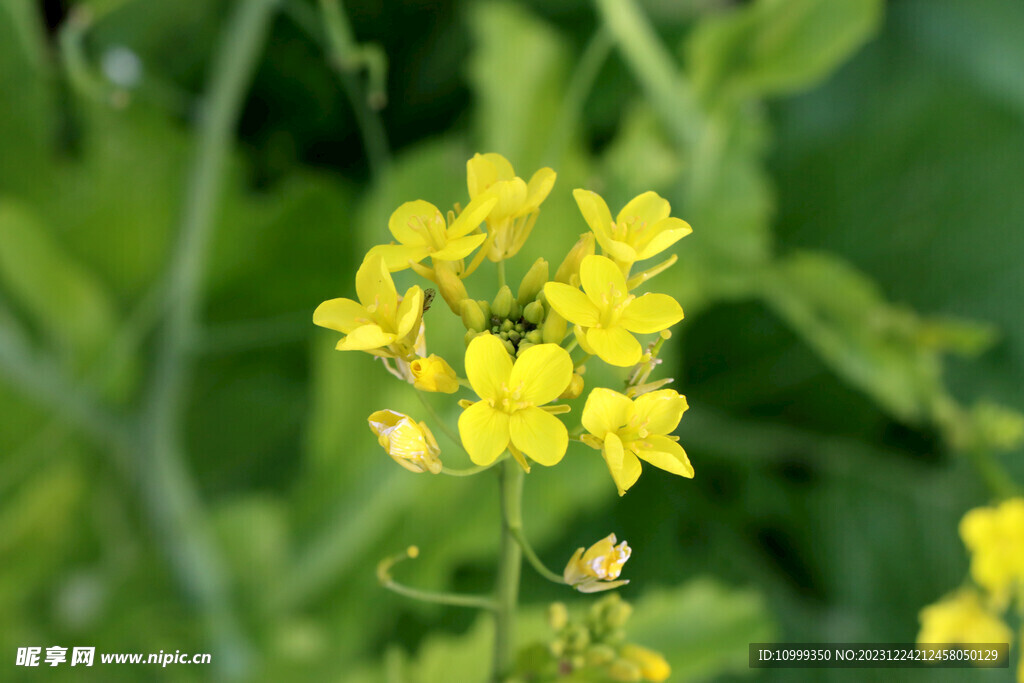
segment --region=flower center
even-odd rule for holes
[[[503,383],[500,389],[498,396],[490,401],[491,405],[496,409],[511,414],[515,412],[531,406],[531,402],[523,400],[522,395],[524,383],[521,381],[514,386],[510,387],[508,383]]]
[[[598,327],[605,328],[609,328],[614,327],[617,323],[627,305],[636,297],[631,294],[627,295],[626,292],[619,290],[614,283],[609,283],[606,290],[600,294],[601,306],[601,312]]]

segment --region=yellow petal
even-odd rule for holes
[[[643,394],[635,400],[634,405],[635,414],[645,423],[645,427],[650,434],[661,435],[669,434],[675,429],[688,406],[685,397],[670,389],[664,389]]]
[[[370,249],[367,254],[367,258],[378,256],[382,258],[390,272],[397,272],[410,267],[410,262],[417,263],[425,258],[430,252],[430,247],[426,245],[416,245],[410,246],[400,244],[396,245],[378,245]]]
[[[361,304],[372,312],[388,317],[394,316],[397,308],[397,293],[389,271],[382,257],[378,254],[371,255],[367,254],[356,275],[356,288]]]
[[[560,315],[567,320],[586,327],[592,327],[598,324],[600,312],[594,304],[586,295],[575,288],[559,282],[549,282],[544,285],[544,293],[550,306]]]
[[[363,306],[349,299],[337,298],[322,302],[313,313],[313,323],[319,326],[345,333],[349,333],[356,328],[364,324],[371,322],[370,315]]]
[[[528,190],[525,182],[520,178],[512,178],[511,180],[497,181],[488,192],[490,196],[496,198],[497,202],[490,212],[490,220],[505,218],[518,212],[525,202]]]
[[[423,310],[424,293],[419,287],[414,285],[408,289],[399,306],[396,315],[396,333],[398,338],[403,338],[418,327]]]
[[[663,251],[683,237],[692,233],[692,228],[688,223],[677,218],[667,218],[657,224],[635,242],[638,251],[637,260],[647,259]]]
[[[479,197],[471,201],[448,228],[447,235],[450,241],[467,235],[478,227],[486,218],[498,201],[493,197]]]
[[[668,217],[670,213],[670,203],[651,190],[637,196],[628,202],[618,214],[616,220],[619,223],[631,224],[640,227],[641,225],[650,226]]]
[[[440,213],[437,207],[430,203],[423,200],[417,200],[404,203],[390,215],[388,226],[389,230],[398,242],[411,246],[422,246],[428,244],[428,238],[425,227],[421,224],[433,219]]]
[[[526,209],[531,211],[536,209],[547,197],[552,189],[556,179],[556,174],[550,167],[546,167],[540,169],[534,173],[529,182],[527,188]]]
[[[539,344],[529,348],[519,356],[507,377],[509,388],[514,391],[518,388],[519,399],[535,406],[543,405],[556,399],[568,386],[573,374],[573,363],[567,351],[556,344]]]
[[[430,255],[434,260],[453,261],[463,259],[471,253],[486,240],[488,235],[481,233],[453,239],[442,249]]]
[[[633,412],[633,402],[626,396],[616,391],[605,388],[596,388],[588,395],[582,414],[582,425],[593,435],[602,438],[609,432],[615,432],[627,423]]]
[[[586,337],[587,343],[601,359],[610,364],[622,367],[626,367],[634,365],[639,361],[642,354],[641,344],[625,329],[621,327],[606,328],[591,328],[587,330]]]
[[[666,436],[652,435],[640,441],[634,442],[634,446],[638,448],[637,456],[655,466],[674,474],[688,478],[692,478],[695,474],[693,468],[685,452],[679,444]]]
[[[463,445],[474,464],[486,466],[493,463],[509,444],[509,414],[494,409],[485,401],[479,401],[467,408],[459,418],[458,424],[459,432]]]
[[[385,332],[376,324],[364,325],[354,330],[335,345],[337,350],[372,350],[385,347],[395,341],[396,335]]]
[[[611,237],[609,231],[612,224],[612,218],[606,202],[596,192],[580,189],[574,189],[573,194],[582,215],[604,249],[606,241],[610,241]]]
[[[584,258],[580,266],[580,279],[583,290],[598,309],[605,310],[620,303],[628,294],[628,288],[624,277],[619,267],[610,259],[604,256],[592,255]]]
[[[497,180],[501,181],[510,180],[516,177],[512,164],[501,154],[492,152],[481,155],[485,160],[491,164],[495,171]]]
[[[641,333],[650,333],[659,332],[670,327],[684,318],[682,309],[676,300],[669,295],[657,293],[649,293],[643,295],[627,304],[618,323],[632,332]]]
[[[500,397],[503,385],[507,384],[514,365],[501,341],[493,335],[486,334],[478,336],[471,341],[465,354],[465,367],[470,384],[479,397],[486,399],[496,399]]]
[[[624,450],[622,442],[616,434],[612,433],[607,436],[603,453],[620,496],[624,494],[639,478],[641,473],[641,466],[639,461],[633,453]]]
[[[586,329],[578,325],[574,325],[573,330],[574,337],[581,349],[587,354],[592,356],[597,354],[596,353],[593,348],[587,343],[586,336]]]
[[[511,439],[515,446],[536,462],[545,466],[551,466],[558,463],[566,452],[568,441],[567,429],[559,419],[538,407],[529,407],[512,413],[509,425]]]

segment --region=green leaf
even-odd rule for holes
[[[0,283],[43,329],[61,345],[87,354],[98,349],[108,339],[116,324],[115,309],[98,279],[87,269],[68,254],[48,229],[27,206],[13,200],[0,198]]]
[[[788,93],[812,86],[841,64],[873,34],[882,17],[882,3],[878,0],[759,0],[752,4],[739,7],[721,16],[710,17],[699,23],[688,44],[688,57],[696,87],[705,96],[728,94],[743,98]]]

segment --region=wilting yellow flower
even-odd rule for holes
[[[540,408],[558,397],[571,381],[573,365],[568,353],[559,346],[552,344],[536,344],[520,354],[514,364],[501,340],[493,335],[485,334],[473,339],[466,350],[465,363],[467,377],[473,389],[482,400],[469,404],[459,418],[458,426],[462,441],[473,462],[479,465],[489,465],[507,448],[525,470],[530,470],[523,453],[542,465],[551,466],[560,461],[566,451],[568,440],[567,430],[561,421],[551,413],[556,407]]]
[[[667,680],[671,674],[671,669],[668,663],[662,655],[652,650],[631,644],[626,644],[619,651],[620,656],[634,663],[640,670],[643,680],[655,682],[659,682]]]
[[[577,188],[573,193],[582,214],[605,254],[613,258],[626,273],[634,262],[647,259],[663,251],[680,239],[693,231],[690,225],[681,219],[670,217],[670,203],[651,190],[639,195],[627,203],[613,221],[607,204],[597,193]]]
[[[360,350],[384,357],[410,358],[414,355],[423,309],[424,292],[417,286],[411,286],[400,300],[394,284],[383,259],[378,255],[368,255],[356,273],[356,288],[359,302],[344,298],[331,299],[320,304],[312,316],[314,324],[346,334],[335,347],[339,350]]]
[[[627,580],[617,580],[625,563],[631,555],[631,550],[625,540],[616,546],[616,537],[613,533],[593,545],[588,549],[578,548],[567,564],[563,573],[563,578],[567,584],[584,593],[598,592],[613,589],[629,582]]]
[[[671,473],[690,478],[694,477],[694,470],[685,452],[676,442],[676,437],[669,435],[676,427],[687,407],[686,398],[669,388],[644,394],[633,400],[622,394],[606,388],[595,388],[588,397],[582,415],[582,424],[590,433],[582,436],[583,442],[602,452],[620,494],[624,494],[637,480],[641,473],[640,459]]]
[[[424,422],[417,423],[409,416],[390,410],[379,410],[370,415],[368,419],[371,430],[377,435],[379,443],[396,462],[412,472],[421,473],[425,471],[437,474],[442,470],[442,464],[439,458],[440,449],[432,433]]]
[[[533,175],[528,183],[516,176],[512,165],[503,155],[493,153],[475,154],[467,163],[467,184],[471,200],[493,196],[497,201],[486,218],[489,237],[487,257],[496,262],[512,257],[519,251],[531,231],[541,204],[551,191],[556,178],[555,172],[550,168],[542,168]]]
[[[409,268],[411,263],[418,263],[429,255],[434,261],[457,261],[466,257],[486,240],[485,233],[471,234],[482,222],[498,201],[494,197],[483,197],[471,202],[449,225],[441,211],[431,203],[421,200],[406,202],[393,212],[389,220],[388,228],[399,244],[378,245],[372,248],[366,256],[379,255],[383,257],[390,271],[394,272]]]
[[[545,285],[544,292],[549,304],[555,311],[578,327],[577,338],[586,352],[595,354],[609,364],[626,367],[636,364],[642,356],[642,347],[632,333],[658,333],[683,319],[683,310],[670,295],[650,293],[637,297],[629,293],[623,273],[611,260],[603,256],[590,255],[582,260],[579,273],[583,291],[559,282],[550,282]]]
[[[456,373],[444,359],[434,353],[426,358],[418,358],[410,363],[410,370],[413,376],[415,387],[424,391],[446,393],[450,394],[458,391],[459,385]]]
[[[1004,600],[1015,590],[1024,595],[1024,498],[1013,498],[993,507],[981,507],[970,510],[960,522],[960,534],[971,555],[971,575],[977,584],[989,590],[997,599]]]
[[[986,608],[977,592],[972,589],[962,589],[923,609],[919,615],[921,626],[917,639],[919,644],[932,643],[964,644],[975,643],[1009,643],[1012,636],[1011,630],[995,615]]]

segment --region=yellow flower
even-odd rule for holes
[[[593,545],[588,549],[578,548],[567,564],[563,573],[563,578],[567,584],[584,593],[598,592],[613,589],[629,582],[627,580],[617,580],[625,563],[631,555],[631,550],[625,541],[616,546],[616,537],[613,533]]]
[[[1024,498],[1012,498],[994,507],[982,507],[970,510],[960,522],[960,535],[972,555],[970,569],[976,583],[990,591],[997,600],[1006,600],[1016,589],[1024,597]]]
[[[624,276],[611,260],[603,256],[590,255],[582,260],[579,273],[583,291],[560,282],[550,282],[545,285],[544,292],[550,306],[563,317],[577,326],[577,338],[586,352],[595,354],[609,364],[626,367],[636,364],[642,356],[642,347],[632,333],[658,333],[683,319],[683,311],[675,299],[665,294],[648,293],[639,297],[629,294]]]
[[[426,358],[418,358],[410,363],[410,370],[413,376],[415,387],[424,391],[446,393],[450,394],[458,391],[459,385],[456,373],[444,359],[434,353]]]
[[[671,473],[690,478],[694,477],[694,471],[686,454],[670,433],[675,429],[687,407],[686,398],[669,388],[644,394],[633,400],[622,394],[606,388],[595,388],[588,397],[582,415],[582,423],[589,433],[582,436],[584,443],[601,450],[620,494],[624,494],[637,480],[641,473],[640,459]]]
[[[383,257],[390,271],[394,272],[409,268],[411,263],[418,263],[429,255],[434,261],[457,261],[464,258],[483,243],[487,236],[483,233],[471,234],[482,222],[498,201],[494,197],[482,197],[470,203],[449,225],[440,209],[430,203],[422,200],[406,202],[393,212],[389,220],[388,228],[399,244],[377,245],[368,252],[367,257],[378,254]]]
[[[661,654],[634,644],[626,644],[621,648],[619,655],[635,664],[640,669],[643,680],[655,682],[659,682],[667,680],[671,674],[671,669],[668,663]]]
[[[647,259],[663,251],[680,239],[693,231],[690,225],[681,219],[670,217],[670,203],[651,190],[639,195],[627,203],[613,221],[607,204],[597,193],[577,188],[573,193],[581,213],[596,237],[604,253],[612,257],[626,273],[634,262]]]
[[[408,416],[391,410],[379,410],[370,415],[368,421],[371,429],[378,438],[378,442],[395,461],[412,472],[421,473],[425,471],[437,474],[442,470],[442,464],[439,458],[440,449],[432,433],[424,422],[418,423]]]
[[[555,172],[550,168],[542,168],[533,175],[528,183],[516,176],[512,165],[504,156],[495,153],[476,154],[467,163],[467,184],[471,199],[491,197],[497,200],[487,217],[489,240],[486,256],[492,261],[497,262],[514,256],[530,234],[541,204],[551,191],[556,178]]]
[[[343,298],[331,299],[320,304],[312,316],[314,324],[346,334],[335,347],[339,350],[362,350],[377,356],[408,359],[414,355],[423,311],[424,293],[418,286],[411,286],[400,300],[394,284],[382,257],[368,255],[356,274],[356,288],[359,302]]]
[[[963,644],[976,643],[1009,643],[1013,633],[1000,619],[985,608],[978,593],[972,589],[962,589],[923,609],[920,614],[921,627],[917,639],[918,644],[933,643]]]
[[[462,441],[473,462],[479,465],[489,465],[507,448],[525,470],[530,471],[523,453],[542,465],[552,466],[561,460],[567,448],[568,438],[566,427],[552,413],[561,407],[540,408],[558,397],[571,381],[573,365],[568,353],[555,344],[538,344],[522,352],[514,364],[500,338],[485,333],[473,339],[467,348],[465,362],[467,377],[473,389],[482,400],[468,404],[459,419],[458,426]]]

